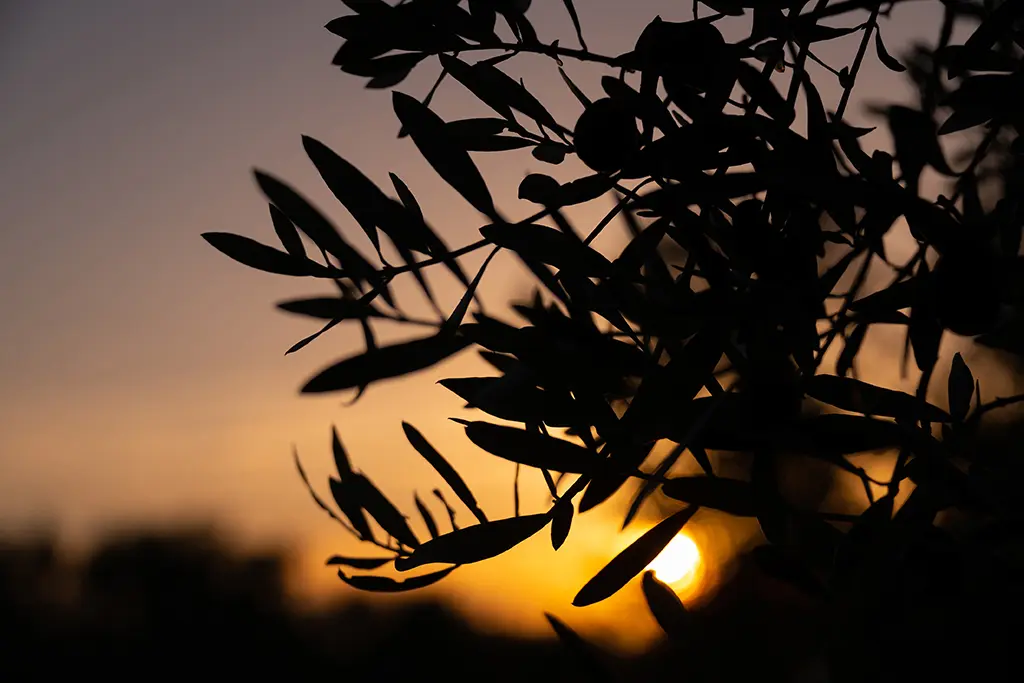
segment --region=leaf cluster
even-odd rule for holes
[[[423,99],[395,90],[392,102],[401,133],[484,220],[478,241],[452,251],[430,226],[409,186],[392,173],[393,198],[324,144],[304,137],[305,151],[335,196],[361,227],[379,262],[366,258],[300,193],[265,172],[257,172],[282,249],[223,232],[204,235],[214,247],[247,266],[271,273],[331,280],[338,296],[283,302],[282,310],[328,322],[293,351],[343,321],[358,321],[367,337],[365,351],[339,361],[305,382],[304,393],[364,390],[373,383],[410,375],[472,346],[497,374],[440,381],[478,413],[504,422],[456,419],[479,450],[542,475],[551,495],[547,511],[519,515],[504,519],[488,519],[463,480],[420,431],[403,422],[409,445],[434,467],[476,522],[463,528],[438,489],[451,529],[443,533],[420,497],[414,503],[431,538],[422,541],[399,510],[362,474],[354,473],[335,432],[334,508],[316,501],[358,538],[389,553],[386,558],[331,558],[329,564],[360,570],[445,565],[405,580],[338,573],[349,585],[369,591],[410,590],[433,583],[463,564],[490,559],[548,528],[556,550],[567,540],[575,516],[602,504],[632,481],[638,482],[625,525],[656,490],[683,505],[610,562],[575,597],[576,606],[602,601],[636,577],[701,507],[757,519],[767,544],[755,554],[763,571],[825,601],[871,589],[880,562],[954,541],[935,522],[938,513],[957,508],[1006,515],[978,482],[994,467],[971,443],[983,415],[1018,398],[982,402],[980,385],[959,353],[950,367],[939,367],[938,350],[945,334],[968,335],[987,345],[1021,353],[1021,256],[1024,102],[1022,3],[943,2],[944,28],[937,45],[897,59],[883,41],[884,22],[895,3],[700,0],[713,13],[677,23],[654,18],[628,53],[610,57],[589,51],[576,8],[565,0],[580,48],[544,41],[528,18],[531,3],[512,0],[412,0],[392,6],[380,0],[344,0],[351,12],[326,25],[343,43],[333,63],[373,88],[395,88],[416,68],[438,68],[437,84]],[[496,205],[473,155],[522,149],[550,165],[575,155],[590,172],[564,184],[543,173],[526,176],[518,197],[539,207],[527,220],[509,221]],[[894,154],[863,149],[865,130],[843,120],[862,63],[871,58],[914,81],[921,103],[875,107],[893,140]],[[861,479],[866,501],[859,517],[799,508],[785,497],[778,470],[784,456],[822,463]],[[901,327],[921,379],[914,395],[858,380],[856,360],[868,331],[876,324]],[[514,255],[539,282],[534,300],[513,305],[521,325],[471,310],[485,268],[499,252]],[[549,56],[581,108],[576,122],[559,122],[508,68],[524,52]],[[438,85],[448,78],[494,112],[490,117],[445,121],[429,107]],[[686,611],[663,585],[646,575],[642,586],[658,621],[670,634],[686,631]],[[439,313],[438,321],[413,319],[399,307],[389,283],[411,273]],[[449,314],[441,312],[424,272],[441,264],[465,285],[464,296]],[[562,210],[611,195],[615,207],[584,236]],[[860,40],[855,62],[837,70],[814,54],[819,45],[851,34]],[[606,65],[610,72],[590,95],[562,69],[566,59]],[[371,326],[385,320],[432,329],[413,340],[380,347]],[[894,262],[883,239],[902,220],[909,226],[918,250],[907,263]],[[889,479],[872,479],[849,456],[884,451],[899,453]],[[596,237],[619,219],[632,237],[613,259],[594,247]],[[826,107],[808,66],[821,65],[843,90],[838,104]],[[743,478],[715,472],[720,453],[743,453],[750,467]],[[717,27],[725,16],[750,17],[750,34],[731,44]],[[920,179],[927,168],[947,178],[950,191],[932,199],[921,194]],[[926,400],[935,376],[947,377],[947,408]],[[489,254],[471,280],[458,258],[481,249]],[[703,471],[699,477],[672,474],[687,453]],[[954,24],[975,21],[964,45],[949,44]],[[866,293],[870,270],[888,270],[889,285]],[[381,232],[404,260],[399,266],[384,260]],[[966,141],[964,159],[949,159],[945,141]],[[914,493],[895,511],[896,492],[909,479]],[[662,441],[674,445],[664,460],[649,462]],[[823,368],[825,355],[841,342],[835,368]],[[572,632],[552,618],[561,636]],[[795,126],[800,108],[806,131]]]

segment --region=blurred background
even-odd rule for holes
[[[324,208],[353,242],[367,248],[356,224],[339,207],[302,151],[300,134],[321,139],[383,187],[392,170],[409,183],[433,225],[452,248],[473,241],[481,219],[429,169],[408,139],[399,140],[388,91],[370,91],[329,64],[340,41],[321,27],[347,10],[335,0],[7,0],[0,4],[0,208],[0,572],[4,646],[27,657],[35,646],[77,662],[126,647],[148,662],[185,631],[191,654],[217,647],[227,663],[258,652],[252,666],[322,667],[345,659],[353,668],[381,663],[381,654],[401,642],[410,661],[430,656],[440,668],[464,656],[466,674],[483,661],[509,660],[508,678],[550,672],[564,658],[547,644],[546,610],[625,657],[650,665],[657,631],[635,584],[593,608],[571,608],[572,596],[598,569],[654,522],[657,505],[620,533],[627,495],[580,518],[558,554],[543,534],[499,559],[466,568],[413,597],[369,597],[346,587],[323,561],[331,554],[358,554],[360,549],[311,502],[291,462],[293,444],[321,492],[331,471],[330,428],[335,424],[352,458],[402,509],[411,510],[414,488],[427,493],[442,482],[405,440],[399,423],[412,422],[457,467],[492,517],[511,515],[513,466],[477,451],[447,417],[463,415],[462,401],[435,383],[439,378],[479,374],[484,366],[474,354],[463,354],[423,374],[373,387],[351,408],[341,396],[299,397],[298,386],[321,367],[362,347],[361,331],[343,326],[294,356],[283,351],[316,328],[273,309],[274,302],[326,292],[311,284],[251,271],[224,258],[199,237],[202,232],[227,230],[267,242],[274,238],[267,208],[251,177],[253,166],[283,178]],[[742,604],[768,620],[793,619],[793,630],[808,626],[783,589],[747,576],[741,552],[755,540],[756,527],[702,511],[687,528],[701,557],[672,584],[689,604],[706,606],[711,622]],[[590,49],[612,55],[627,51],[650,19],[689,20],[692,3],[666,0],[576,0]],[[567,181],[581,171],[570,163],[555,168],[516,152],[475,157],[501,206],[513,219],[532,210],[515,192],[527,172],[545,172]],[[865,110],[866,102],[914,102],[909,80],[884,68],[868,53],[847,118],[855,125],[879,125]],[[857,365],[861,378],[896,388],[914,387],[916,372],[901,378],[902,332],[874,327]],[[986,398],[1016,392],[1020,376],[1004,357],[947,334],[938,367],[963,350]],[[935,40],[942,4],[929,0],[899,4],[881,30],[891,53],[900,56],[914,42]],[[520,56],[509,67],[570,128],[580,110],[549,60]],[[511,258],[491,267],[481,291],[491,313],[531,293],[531,282]],[[561,2],[535,2],[531,17],[543,40],[573,43],[573,30]],[[447,81],[434,102],[446,120],[483,114],[467,93]],[[851,62],[860,36],[856,34],[821,45],[818,56],[837,67]],[[429,61],[397,89],[422,98],[437,75]],[[601,69],[567,63],[566,70],[584,90],[596,95]],[[541,478],[523,482],[524,509],[539,508],[547,495]],[[431,275],[440,299],[452,307],[462,293],[445,273]],[[570,215],[582,226],[591,225],[610,207],[599,201]],[[820,70],[820,94],[834,108],[841,90]],[[911,254],[902,229],[892,231],[890,256]],[[884,126],[863,141],[865,149],[892,147]],[[612,251],[626,241],[621,224],[597,246]],[[723,24],[730,39],[747,34],[748,19]],[[411,279],[395,289],[400,300],[417,301]],[[404,333],[381,326],[382,341]],[[725,583],[745,587],[722,598]],[[839,484],[834,496],[855,495]]]

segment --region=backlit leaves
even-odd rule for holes
[[[445,481],[456,495],[477,519],[482,523],[488,521],[486,515],[479,507],[471,491],[454,468],[447,461],[426,439],[416,428],[403,421],[402,426],[406,436],[412,446],[438,473]]]
[[[255,177],[260,188],[269,200],[300,230],[304,233],[321,249],[337,258],[342,269],[354,282],[380,282],[376,272],[367,260],[345,241],[336,227],[302,196],[289,186],[276,178],[260,171],[255,171]],[[391,296],[384,290],[381,295],[387,300]]]
[[[875,43],[876,53],[880,62],[892,71],[900,73],[906,71],[906,67],[888,53],[883,42],[880,30],[876,29],[875,36]]]
[[[370,570],[378,568],[393,561],[394,558],[351,558],[337,555],[333,555],[326,561],[326,565],[331,566],[335,566],[340,565],[362,570]]]
[[[381,347],[344,359],[326,368],[307,381],[302,388],[302,393],[321,393],[363,387],[378,381],[406,375],[432,366],[465,348],[470,343],[465,338],[439,334]]]
[[[855,379],[830,375],[817,375],[807,382],[805,389],[807,395],[823,402],[848,411],[871,415],[937,422],[949,421],[949,414],[939,408],[921,400],[910,394],[878,387]]]
[[[652,571],[645,571],[642,578],[642,589],[649,608],[661,628],[668,636],[676,638],[684,638],[692,633],[692,618],[679,598],[673,590],[657,579]]]
[[[408,131],[418,149],[431,166],[476,209],[489,217],[498,217],[489,191],[479,171],[466,151],[452,135],[441,118],[416,99],[396,91],[393,95],[393,104],[395,112],[402,124]]]
[[[432,563],[468,564],[485,560],[504,553],[538,532],[550,522],[548,514],[533,514],[486,522],[447,533],[424,543],[410,555],[396,560],[395,567],[401,571]]]
[[[450,567],[445,569],[400,581],[388,577],[355,575],[355,576],[346,575],[343,571],[339,570],[338,574],[340,579],[353,588],[369,592],[384,593],[395,593],[411,591],[421,589],[440,581],[451,573],[457,567]]]
[[[613,595],[647,567],[661,552],[698,510],[697,506],[690,506],[679,511],[668,517],[647,532],[618,555],[591,579],[579,592],[573,601],[573,605],[581,607],[599,602]]]
[[[242,264],[254,269],[277,274],[296,276],[305,276],[326,270],[307,259],[298,257],[290,253],[283,252],[246,237],[229,233],[212,232],[201,235],[209,244],[222,253]]]
[[[541,472],[552,499],[546,513],[513,517],[489,522],[465,482],[417,429],[402,424],[409,440],[480,523],[461,530],[443,493],[435,489],[453,530],[445,534],[421,497],[411,498],[431,540],[421,544],[405,516],[348,458],[335,431],[332,444],[338,476],[328,479],[335,504],[313,499],[351,534],[394,555],[397,570],[438,562],[454,566],[402,582],[383,576],[339,576],[357,589],[382,592],[412,590],[442,579],[457,565],[495,557],[550,525],[551,545],[562,547],[576,516],[602,504],[631,481],[639,485],[627,521],[655,490],[691,506],[659,523],[583,587],[574,604],[600,602],[636,577],[701,506],[756,519],[769,542],[750,556],[763,573],[820,597],[832,588],[834,565],[858,566],[863,539],[882,539],[892,516],[891,496],[876,500],[879,486],[849,455],[900,452],[890,490],[908,478],[918,486],[897,517],[931,528],[937,510],[991,499],[977,488],[978,462],[953,463],[950,452],[972,461],[971,427],[985,411],[1017,402],[1016,396],[982,405],[975,377],[957,353],[947,379],[949,413],[926,401],[945,329],[1013,351],[1020,293],[1013,262],[1020,242],[1019,175],[1005,170],[1020,160],[1021,140],[1011,142],[1023,100],[1020,70],[1019,4],[947,3],[948,17],[982,19],[968,41],[896,60],[881,36],[890,7],[861,1],[825,4],[720,0],[702,3],[727,16],[754,12],[750,39],[730,46],[715,16],[693,21],[651,21],[631,52],[613,58],[588,52],[574,2],[563,1],[583,51],[538,38],[525,1],[344,0],[353,14],[330,21],[327,29],[344,40],[333,63],[373,88],[393,88],[417,68],[442,68],[431,89],[418,99],[396,91],[391,100],[400,126],[435,172],[488,220],[476,241],[451,251],[433,230],[411,189],[393,173],[394,199],[348,161],[309,135],[302,145],[330,192],[354,219],[376,253],[370,261],[312,204],[284,181],[256,171],[280,248],[228,233],[204,233],[208,243],[234,260],[263,272],[333,281],[338,291],[283,300],[280,310],[323,321],[323,328],[292,346],[294,352],[346,320],[360,323],[366,350],[337,361],[306,382],[304,394],[354,389],[425,370],[474,343],[499,376],[446,378],[438,382],[474,409],[514,426],[453,418],[466,427],[465,439],[492,455]],[[896,152],[869,149],[871,128],[855,128],[829,109],[816,82],[819,44],[857,34],[863,39],[855,64],[825,67],[840,81],[843,111],[870,40],[883,67],[908,74],[920,92],[920,103],[880,107]],[[866,334],[877,324],[901,326],[922,375],[915,395],[855,379]],[[499,250],[513,251],[543,288],[531,302],[512,306],[525,322],[521,328],[470,309],[492,258]],[[816,510],[815,494],[790,505],[779,461],[852,475],[874,502],[860,517]],[[521,221],[503,219],[474,158],[523,149],[544,165],[563,164],[550,175],[518,171]],[[552,61],[583,112],[572,132],[561,125],[512,70],[526,52]],[[649,605],[666,633],[686,637],[690,616],[669,589],[648,573],[641,584]],[[490,116],[443,120],[431,107],[453,82],[493,112]],[[414,278],[440,320],[425,320],[398,307],[391,286]],[[595,225],[579,232],[565,209],[599,199],[614,188],[616,195]],[[898,263],[885,239],[904,218],[919,251],[909,263]],[[571,58],[612,67],[599,84],[575,83],[562,66]],[[949,164],[938,136],[988,126],[957,159]],[[425,275],[442,264],[466,287],[441,303]],[[392,323],[433,328],[428,335],[382,345],[375,335]],[[919,195],[920,180],[930,167],[954,188],[934,202]],[[378,570],[391,559],[336,555],[328,563],[362,571]],[[718,465],[729,450],[753,457],[749,480]],[[705,476],[678,476],[673,469],[686,452],[699,462]],[[471,282],[457,258],[479,251],[486,258]],[[804,93],[807,136],[793,127],[798,90]],[[674,448],[649,474],[646,461],[662,439]],[[852,10],[874,11],[868,23],[828,21]],[[566,157],[572,154],[596,172],[572,179]],[[517,44],[505,47],[495,30],[498,16]],[[609,238],[621,219],[629,235]],[[563,638],[572,631],[552,620]]]
[[[950,413],[955,420],[962,421],[968,413],[975,390],[975,381],[972,373],[960,353],[956,353],[953,359],[948,380],[948,398]]]
[[[487,452],[507,460],[532,467],[570,473],[588,473],[593,471],[600,463],[596,455],[587,449],[571,442],[528,430],[483,422],[475,421],[466,425],[466,434],[470,441]]]

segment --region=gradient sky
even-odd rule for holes
[[[314,550],[302,574],[334,595],[347,591],[320,563],[326,551],[353,549],[307,499],[289,457],[295,443],[317,486],[328,474],[330,425],[336,423],[354,460],[407,510],[414,484],[427,491],[440,482],[403,440],[400,420],[416,424],[462,471],[495,516],[511,514],[510,467],[468,449],[460,428],[444,418],[460,414],[460,401],[432,382],[441,377],[472,373],[480,364],[469,354],[415,378],[373,387],[354,408],[340,408],[342,397],[300,397],[296,390],[311,373],[361,344],[358,328],[338,331],[293,357],[282,352],[314,326],[273,310],[274,301],[328,291],[309,283],[251,271],[224,258],[199,237],[205,231],[231,231],[269,242],[274,238],[266,207],[251,178],[250,167],[262,167],[295,185],[334,218],[354,243],[366,246],[358,229],[331,196],[302,152],[300,133],[319,138],[386,187],[388,170],[408,181],[434,225],[454,247],[471,241],[481,222],[462,200],[430,171],[408,139],[399,141],[389,93],[363,90],[361,81],[329,66],[339,40],[321,27],[345,9],[335,0],[10,0],[0,5],[0,207],[0,516],[5,532],[54,527],[71,541],[84,541],[108,529],[154,522],[215,519],[239,538]],[[609,538],[599,516],[573,533],[557,558],[539,542],[488,568],[467,569],[454,585],[484,603],[539,616],[538,600],[568,604],[576,588],[629,538]],[[677,20],[688,19],[690,2],[576,0],[591,48],[611,55],[626,51],[654,14]],[[514,198],[518,181],[529,171],[546,171],[569,180],[575,168],[553,170],[525,154],[477,159],[507,213],[525,215],[530,206]],[[550,61],[522,56],[512,70],[570,126],[579,111]],[[883,33],[893,53],[914,37],[933,38],[940,4],[928,0],[897,9]],[[483,293],[493,307],[531,290],[521,271],[506,257],[489,270]],[[868,53],[856,98],[904,98],[909,90]],[[543,39],[575,42],[561,3],[544,0],[531,15]],[[473,115],[469,97],[450,82],[439,93],[439,112],[447,118]],[[554,557],[558,569],[547,593],[508,578],[513,568],[541,572]],[[421,97],[436,75],[436,64],[427,64],[398,89]],[[819,54],[838,67],[853,58],[856,42],[840,39]],[[568,65],[571,75],[593,95],[601,71]],[[440,272],[435,280],[450,307],[460,295]],[[591,222],[608,207],[597,205],[575,216]],[[822,81],[823,98],[835,104],[838,90]],[[533,481],[527,490],[539,504],[543,485]],[[621,230],[602,243],[612,249],[623,237]],[[405,283],[397,293],[416,297]]]

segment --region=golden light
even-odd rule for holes
[[[684,534],[678,534],[651,563],[648,567],[658,579],[667,584],[681,583],[685,580],[688,582],[694,578],[700,565],[701,559],[700,551],[693,539]]]

